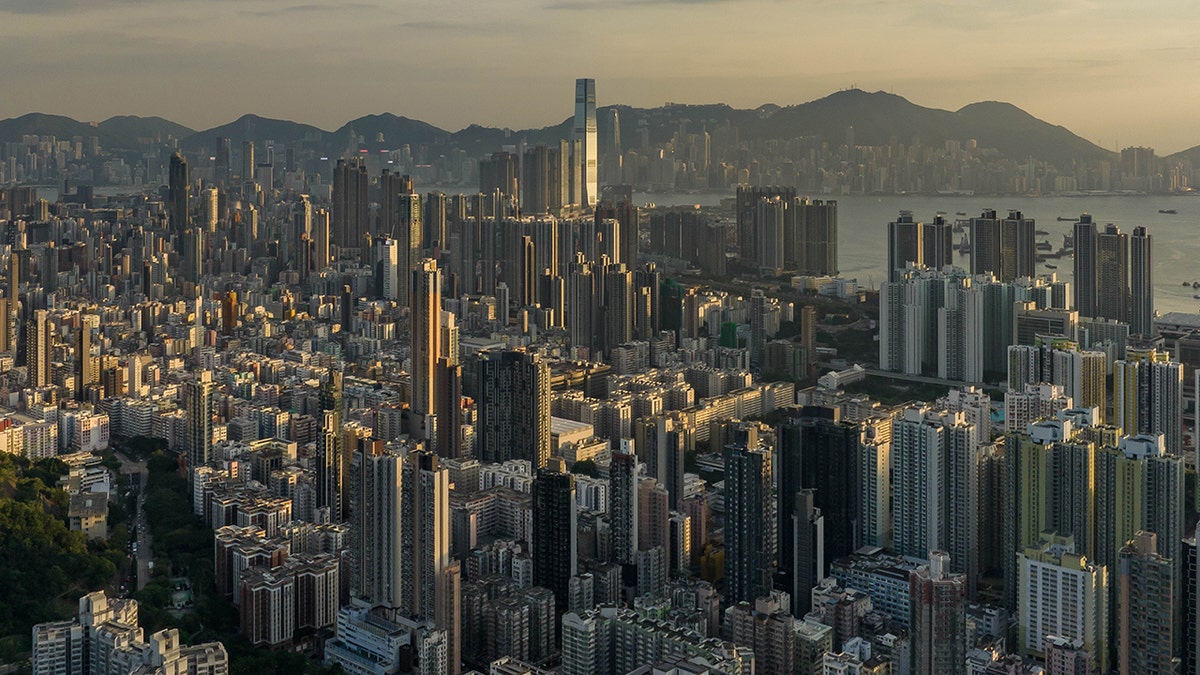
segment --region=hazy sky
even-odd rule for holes
[[[1192,0],[550,0],[0,0],[0,119],[39,110],[94,121],[118,114],[159,115],[202,130],[249,112],[307,122],[329,130],[365,113],[394,112],[454,130],[473,122],[520,128],[558,123],[571,114],[574,77],[596,77],[598,102],[657,107],[665,102],[724,102],[739,107],[804,102],[850,86],[895,92],[923,106],[954,109],[978,100],[1006,100],[1108,148],[1148,144],[1164,154],[1200,144],[1200,127],[1193,122],[1200,105],[1200,51],[1193,45],[1200,30],[1200,3]]]

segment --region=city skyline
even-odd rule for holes
[[[895,92],[926,106],[953,110],[977,100],[1002,100],[1070,129],[1108,149],[1147,144],[1167,154],[1197,145],[1185,117],[1200,97],[1187,85],[1193,59],[1184,50],[1200,19],[1195,7],[1171,0],[1157,2],[1151,11],[1104,0],[1080,0],[1047,7],[1022,1],[999,7],[973,2],[950,5],[932,0],[896,7],[868,2],[791,5],[759,0],[660,1],[607,4],[553,0],[513,2],[479,8],[417,0],[392,8],[368,1],[319,5],[269,0],[249,6],[226,2],[200,4],[118,0],[95,3],[17,0],[0,9],[0,60],[15,65],[3,79],[8,90],[23,92],[0,105],[0,118],[40,111],[96,121],[120,114],[157,115],[199,128],[221,124],[246,111],[283,119],[299,108],[305,122],[327,127],[357,115],[391,111],[453,129],[475,123],[514,128],[556,125],[568,116],[560,103],[572,80],[583,72],[599,81],[597,103],[655,107],[667,102],[725,103],[738,108],[799,104],[848,87]],[[1004,50],[962,50],[954,44],[976,44],[983,38],[1004,44]],[[777,19],[764,22],[728,23],[729,12]],[[898,50],[895,30],[906,31],[903,43],[948,47]],[[797,27],[823,25],[794,48]],[[288,21],[288,34],[280,35],[281,19]]]

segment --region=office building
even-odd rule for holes
[[[599,145],[598,147],[595,80],[588,78],[576,79],[575,92],[575,110],[572,130],[574,140],[581,143],[581,153],[577,154],[576,163],[582,169],[582,199],[580,203],[588,207],[594,207],[599,199],[598,162]]]

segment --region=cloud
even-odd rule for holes
[[[147,0],[7,0],[0,4],[0,13],[25,14],[54,14],[86,9],[142,4]]]
[[[616,7],[644,7],[680,5],[684,6],[730,4],[743,1],[744,0],[560,0],[546,5],[546,9],[567,10],[607,10]]]

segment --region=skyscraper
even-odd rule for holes
[[[255,158],[255,146],[253,140],[246,139],[242,142],[241,149],[241,159],[242,165],[240,175],[240,180],[243,184],[254,181],[254,169],[256,165]]]
[[[965,574],[950,574],[950,555],[943,551],[930,551],[928,564],[909,572],[910,631],[912,635],[913,673],[946,673],[961,672],[966,656],[966,611],[967,599]]]
[[[795,506],[792,514],[791,535],[792,548],[790,558],[792,562],[791,575],[791,608],[793,616],[805,616],[811,609],[811,591],[825,577],[824,519],[820,510],[814,506],[814,490],[805,489],[797,491],[794,498]],[[779,549],[783,551],[782,541]]]
[[[783,574],[790,575],[794,565],[794,548],[796,544],[792,539],[792,519],[797,510],[797,490],[813,490],[813,506],[819,510],[825,524],[824,541],[826,561],[850,555],[857,547],[854,535],[860,530],[856,520],[858,505],[858,485],[857,450],[860,431],[858,425],[841,421],[839,409],[809,406],[800,410],[799,416],[790,418],[778,428],[779,491],[779,567]],[[822,575],[828,572],[826,568],[821,570]]]
[[[639,549],[638,539],[639,507],[638,487],[640,482],[637,457],[627,453],[613,452],[609,473],[610,481],[610,500],[613,560],[620,564],[632,564]]]
[[[1095,262],[1095,281],[1096,297],[1094,318],[1110,319],[1122,322],[1129,322],[1129,255],[1128,236],[1115,226],[1110,224],[1101,232],[1096,235]]]
[[[380,194],[380,206],[377,218],[377,225],[373,230],[374,235],[398,236],[397,228],[399,213],[399,195],[411,192],[411,177],[392,172],[388,169],[384,169],[381,173],[379,180]]]
[[[451,562],[450,549],[449,471],[438,465],[438,457],[429,450],[415,448],[404,454],[399,531],[400,544],[401,612],[415,618],[435,619],[437,615],[438,588],[442,572]]]
[[[536,468],[545,467],[550,457],[550,367],[534,353],[519,349],[501,351],[486,351],[481,354],[477,366],[478,420],[477,429],[479,457],[483,462],[502,462],[512,459],[526,459]]]
[[[533,560],[533,583],[549,589],[554,593],[557,608],[561,613],[569,604],[569,580],[577,574],[577,525],[575,477],[562,467],[554,468],[539,468],[531,490],[533,522],[532,556]]]
[[[438,248],[443,251],[448,251],[450,246],[447,229],[448,217],[447,195],[440,191],[433,191],[426,194],[423,204],[423,230],[421,248]]]
[[[181,237],[183,233],[190,225],[189,211],[190,183],[188,164],[181,154],[177,152],[170,157],[168,191],[168,215],[171,228],[177,237]]]
[[[369,230],[368,221],[368,186],[369,180],[366,166],[356,160],[352,163],[339,159],[334,170],[331,223],[332,238],[339,248],[360,248],[365,246],[365,236]]]
[[[1097,292],[1096,283],[1097,228],[1090,214],[1083,213],[1073,229],[1074,254],[1073,259],[1074,307],[1081,317],[1093,318],[1097,316],[1096,311]]]
[[[1006,218],[1001,219],[993,209],[982,211],[980,217],[971,219],[971,274],[993,273],[999,281],[1006,282],[1025,277],[1033,277],[1036,272],[1036,236],[1034,219],[1027,218],[1019,211],[1011,210]]]
[[[349,492],[346,488],[349,469],[349,455],[356,448],[344,448],[342,439],[343,373],[330,367],[319,391],[319,401],[322,412],[322,426],[317,439],[316,486],[316,507],[327,508],[331,522],[342,522],[349,517]]]
[[[38,309],[31,313],[25,329],[25,340],[24,349],[28,375],[28,383],[34,388],[40,388],[48,386],[50,382],[51,366],[50,362],[51,354],[51,342],[50,327],[47,310]]]
[[[731,605],[740,602],[753,602],[756,598],[768,595],[772,588],[772,577],[775,567],[770,555],[769,536],[775,530],[772,493],[773,479],[770,449],[761,445],[748,446],[745,442],[725,445],[725,551],[724,558],[725,600]]]
[[[412,333],[411,338],[412,378],[412,409],[419,418],[434,413],[437,360],[441,357],[441,273],[435,260],[425,259],[411,274],[410,320]]]
[[[433,413],[436,426],[435,450],[441,458],[459,458],[469,451],[463,444],[462,398],[463,394],[462,379],[462,367],[453,359],[442,356],[438,360],[434,376],[434,408]]]
[[[677,508],[678,502],[684,495],[685,456],[691,445],[691,432],[677,420],[664,414],[652,417],[640,418],[634,423],[635,448],[638,460],[644,463],[646,475],[659,481],[670,495],[670,508]]]
[[[548,147],[542,143],[526,150],[522,159],[522,174],[520,183],[521,195],[520,207],[523,215],[537,215],[549,213],[550,204],[550,155]]]
[[[575,112],[573,126],[574,139],[582,142],[582,153],[578,158],[578,162],[582,168],[583,188],[583,204],[593,208],[599,200],[598,169],[598,149],[595,80],[593,79],[581,78],[576,80],[575,103]]]
[[[979,440],[976,426],[966,421],[963,413],[936,410],[926,407],[910,407],[893,424],[892,453],[892,503],[894,548],[902,555],[924,558],[932,550],[946,550],[956,571],[966,572],[969,584],[974,578],[978,534],[975,497],[977,493]]]
[[[420,194],[409,192],[397,195],[397,204],[396,231],[394,235],[399,244],[398,257],[401,274],[401,284],[399,290],[399,297],[402,302],[407,300],[413,289],[410,283],[411,273],[421,265],[421,242],[423,235],[423,213]]]
[[[99,374],[97,365],[91,354],[92,336],[92,329],[86,315],[77,335],[75,371],[76,383],[76,399],[81,401],[86,399],[88,387],[99,382]]]
[[[763,276],[775,276],[781,273],[785,267],[785,232],[789,221],[794,223],[794,216],[790,212],[794,205],[779,197],[764,198],[756,205],[754,220],[756,253],[754,257],[759,274]]]
[[[1183,453],[1182,420],[1184,407],[1183,396],[1183,365],[1171,359],[1171,354],[1153,349],[1140,349],[1128,348],[1124,359],[1113,363],[1113,423],[1121,429],[1123,435],[1150,434],[1164,434],[1168,453],[1177,456]]]
[[[361,439],[352,459],[352,504],[351,509],[355,548],[353,557],[354,573],[351,580],[351,593],[373,604],[397,610],[405,606],[402,566],[405,553],[402,529],[403,455],[385,450],[384,441]]]
[[[216,142],[215,169],[215,181],[222,187],[227,186],[230,180],[230,170],[232,146],[231,145],[231,139],[227,137],[217,137]]]
[[[196,378],[184,384],[187,427],[186,446],[189,467],[201,467],[211,460],[212,436],[212,422],[213,408],[212,395],[214,388],[211,371],[203,371],[196,374]]]
[[[1105,447],[1096,452],[1096,562],[1116,568],[1120,549],[1141,530],[1156,533],[1157,554],[1174,561],[1181,561],[1181,544],[1184,533],[1185,470],[1183,460],[1166,454],[1162,436],[1141,435],[1121,437],[1116,447]]]
[[[316,478],[316,507],[328,509],[328,517],[331,522],[341,522],[349,515],[342,510],[342,500],[345,493],[343,482],[345,478],[343,471],[341,415],[335,410],[322,410],[322,427],[317,439]]]
[[[1019,611],[1018,647],[1023,653],[1039,656],[1044,652],[1046,636],[1051,635],[1082,641],[1083,647],[1100,666],[1100,672],[1107,672],[1108,652],[1108,567],[1094,564],[1084,556],[1075,552],[1072,538],[1051,535],[1037,546],[1026,548],[1016,556],[1019,573],[1019,585],[1017,591]]]
[[[1139,531],[1119,552],[1117,577],[1118,589],[1116,613],[1118,617],[1116,641],[1117,645],[1118,672],[1123,674],[1146,673],[1179,673],[1181,664],[1177,645],[1180,602],[1178,584],[1173,561],[1158,554],[1157,535],[1152,532]]]
[[[900,281],[899,270],[903,270],[908,264],[920,265],[927,264],[924,259],[924,247],[923,243],[924,231],[923,224],[914,220],[913,213],[907,210],[902,210],[896,220],[888,223],[887,233],[888,239],[888,269],[889,281]]]
[[[1152,237],[1143,225],[1134,228],[1130,241],[1130,315],[1129,320],[1131,333],[1149,337],[1154,334],[1153,318],[1154,314],[1154,298],[1152,278]]]
[[[838,274],[838,214],[836,201],[803,198],[796,200],[793,206],[795,223],[793,239],[794,245],[791,257],[794,261],[794,267],[802,274],[822,276]]]
[[[404,274],[400,267],[399,252],[399,241],[385,236],[373,239],[373,247],[375,287],[375,296],[383,299],[404,301],[407,296],[400,295],[401,278]]]

